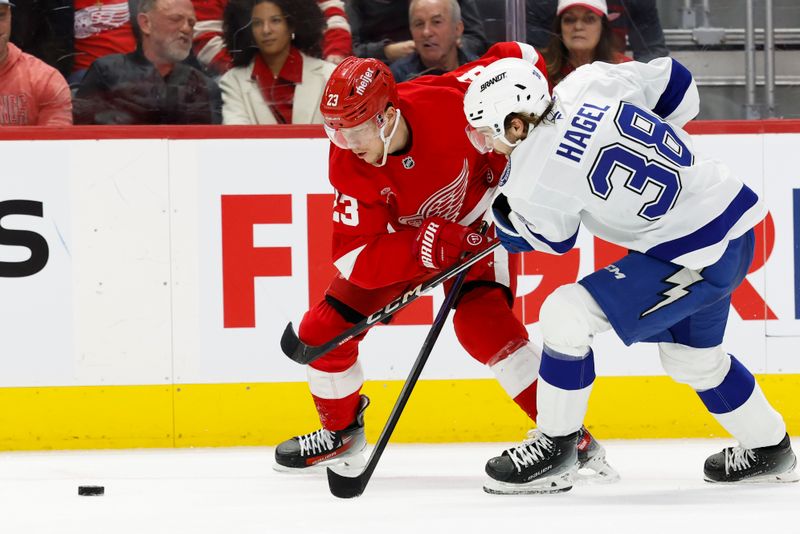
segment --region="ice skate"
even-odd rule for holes
[[[369,398],[361,394],[357,415],[353,423],[343,430],[337,431],[329,431],[323,428],[308,434],[294,437],[278,445],[275,452],[275,459],[274,470],[284,472],[319,472],[330,466],[336,466],[340,469],[359,471],[366,463],[364,452],[366,445],[364,426],[364,412],[369,404]]]
[[[486,465],[486,472],[490,477],[483,486],[486,493],[499,494],[540,494],[566,492],[572,488],[578,467],[577,450],[579,431],[563,437],[550,437],[535,429],[521,445],[506,450],[500,456],[490,459]]]
[[[610,466],[606,459],[605,448],[591,435],[586,427],[581,427],[579,434],[577,446],[577,453],[579,466],[575,482],[581,484],[605,484],[618,482],[620,478],[619,474],[614,468]]]
[[[800,475],[795,470],[797,461],[787,434],[779,444],[773,446],[750,449],[746,449],[740,446],[726,448],[722,451],[711,456],[706,461],[704,467],[705,480],[714,483],[774,483],[795,482],[800,480]]]

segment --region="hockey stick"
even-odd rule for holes
[[[470,266],[476,262],[476,258],[484,256],[498,245],[499,241],[471,258],[472,262],[464,262],[460,265],[464,266],[460,271],[438,312],[436,317],[415,361],[386,424],[378,439],[362,472],[355,476],[341,475],[328,466],[327,471],[329,489],[333,495],[340,498],[352,498],[360,496],[365,489],[394,430],[442,329],[451,309],[453,309]],[[481,234],[487,230],[485,226],[481,228]]]
[[[488,255],[500,245],[500,241],[495,241],[485,249],[471,256],[464,261],[455,265],[425,281],[394,299],[383,308],[370,315],[360,322],[324,344],[315,346],[306,344],[301,341],[295,331],[291,322],[286,326],[280,342],[281,348],[285,355],[294,361],[301,364],[308,364],[360,334],[375,324],[386,319],[410,304],[418,298],[449,279],[464,272],[476,263]]]

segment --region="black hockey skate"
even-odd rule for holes
[[[577,454],[579,466],[575,482],[580,483],[597,484],[614,483],[619,481],[620,477],[617,471],[607,463],[605,449],[589,432],[584,426],[580,428],[577,446]]]
[[[776,483],[800,481],[800,476],[795,470],[797,461],[787,434],[779,444],[773,446],[750,449],[746,449],[740,446],[726,448],[722,451],[711,456],[706,461],[704,467],[705,480],[714,483],[746,483],[769,482]]]
[[[565,492],[572,488],[578,467],[577,444],[580,432],[576,432],[562,437],[550,437],[535,429],[522,444],[504,451],[501,456],[495,457],[488,461],[485,469],[490,478],[484,485],[484,489],[487,493],[498,494],[536,494]]]
[[[328,466],[344,464],[344,468],[360,469],[366,464],[363,452],[366,447],[366,442],[364,428],[364,412],[369,404],[368,396],[361,395],[357,415],[352,424],[340,431],[329,431],[323,428],[311,433],[294,437],[278,445],[275,451],[275,470],[285,472],[300,472],[319,471]]]

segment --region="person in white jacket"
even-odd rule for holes
[[[322,13],[314,0],[234,0],[226,14],[226,36],[228,49],[232,55],[234,67],[221,78],[219,83],[223,98],[223,124],[319,124],[323,123],[319,105],[324,87],[335,65],[312,56],[319,51],[324,24]]]
[[[576,470],[575,445],[595,376],[592,343],[594,336],[612,328],[626,345],[638,342],[658,343],[661,364],[673,379],[691,386],[711,413],[740,444],[708,457],[703,468],[706,481],[718,483],[797,481],[796,461],[782,416],[771,407],[751,373],[721,347],[733,291],[744,278],[754,254],[754,227],[767,215],[766,207],[756,194],[720,162],[706,159],[695,153],[690,136],[681,127],[699,112],[698,93],[690,72],[674,59],[660,58],[647,63],[632,62],[616,65],[598,62],[582,66],[556,86],[551,97],[543,74],[529,64],[512,59],[498,60],[477,76],[466,93],[464,106],[474,146],[480,150],[493,150],[510,156],[493,207],[498,237],[510,253],[531,250],[560,255],[573,247],[580,224],[596,236],[630,250],[626,257],[552,293],[541,307],[540,324],[544,341],[537,398],[539,410],[537,435],[487,462],[487,491],[505,493],[549,493],[571,489]]]

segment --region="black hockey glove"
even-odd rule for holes
[[[515,253],[534,251],[533,247],[515,229],[509,218],[511,209],[506,196],[500,193],[495,199],[492,206],[493,216],[496,228],[496,234],[502,245],[508,252]]]

